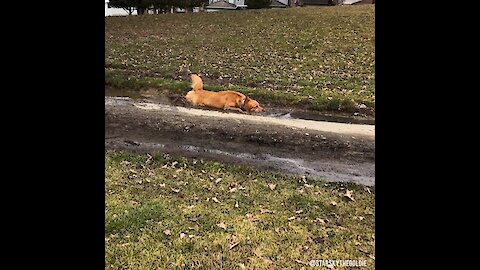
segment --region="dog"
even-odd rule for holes
[[[203,82],[201,78],[196,74],[191,74],[192,85],[191,86],[192,90],[187,93],[185,97],[188,102],[195,106],[202,106],[215,108],[220,109],[229,110],[233,110],[241,112],[264,112],[265,110],[256,100],[252,99],[245,95],[241,93],[234,91],[222,91],[218,92],[208,91],[203,89]]]

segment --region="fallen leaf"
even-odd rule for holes
[[[186,234],[182,232],[182,234],[181,232],[179,236],[181,240],[183,238],[187,235]]]
[[[163,183],[158,185],[161,187],[165,187],[166,186],[165,183]]]
[[[216,197],[212,197],[212,200],[217,203],[221,203],[220,202]]]
[[[237,246],[240,242],[236,242],[230,245],[230,249],[232,249]]]
[[[272,213],[272,211],[267,209],[260,209],[261,214],[268,213]]]
[[[246,269],[246,266],[242,263],[237,263],[238,266],[242,269]]]
[[[220,178],[216,179],[215,183],[218,184],[222,179],[223,178]]]
[[[370,254],[369,253],[368,257],[374,260],[375,260],[375,256]]]
[[[171,230],[167,229],[165,231],[164,229],[164,234],[167,235],[171,235]]]
[[[347,189],[345,194],[343,196],[348,198],[352,201],[355,201],[352,195],[353,195],[353,191],[351,190],[349,190]]]
[[[299,214],[303,212],[303,209],[296,211],[294,212],[298,214]]]
[[[177,189],[171,188],[172,191],[176,193],[180,192],[180,189]]]
[[[272,183],[268,184],[268,187],[272,190],[274,190],[275,189],[277,185]]]
[[[237,188],[235,187],[232,188],[228,191],[231,193],[237,191]]]
[[[325,224],[326,223],[325,220],[326,219],[316,218],[314,221],[314,223]]]
[[[307,263],[297,259],[296,258],[295,262],[306,265],[309,265]]]
[[[337,204],[335,201],[331,201],[330,204],[332,204],[334,206],[338,205]]]
[[[235,203],[235,208],[238,208],[239,206],[238,202]]]
[[[289,217],[288,220],[290,221],[295,219],[297,217],[293,216],[291,217]]]
[[[369,188],[367,187],[365,188],[367,192],[371,194],[371,192]]]
[[[225,230],[226,230],[226,225],[222,222],[217,224],[216,225],[216,226],[221,228]]]
[[[314,186],[309,184],[304,184],[304,186],[308,188],[312,188]]]

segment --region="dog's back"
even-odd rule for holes
[[[235,91],[222,91],[218,92],[208,91],[203,89],[203,81],[199,76],[195,74],[191,74],[192,86],[191,84],[192,90],[187,93],[186,98],[192,105],[197,106],[205,106],[222,109],[232,109],[234,108],[240,110],[242,109],[247,101],[250,102],[254,101],[250,99],[245,95]],[[259,111],[257,108],[252,111]],[[258,103],[256,103],[258,108]]]

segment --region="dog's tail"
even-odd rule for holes
[[[194,91],[203,90],[203,82],[201,78],[197,75],[195,74],[191,74],[192,85],[191,86]]]

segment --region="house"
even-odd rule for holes
[[[334,5],[334,1],[332,0],[299,0],[299,5],[304,6],[321,5],[327,5],[329,6]]]
[[[105,17],[110,16],[125,16],[129,15],[128,11],[122,8],[114,8],[110,6],[109,1],[110,0],[105,0]],[[135,9],[132,14],[133,15],[137,15],[137,11]]]
[[[287,0],[272,0],[270,6],[272,8],[285,8],[289,7],[290,3],[289,2],[291,1]]]
[[[374,4],[374,0],[339,0],[338,3],[338,4],[349,5],[366,4]]]
[[[205,7],[205,11],[210,12],[224,10],[232,10],[243,9],[247,7],[245,4],[245,0],[209,0],[209,4]]]

